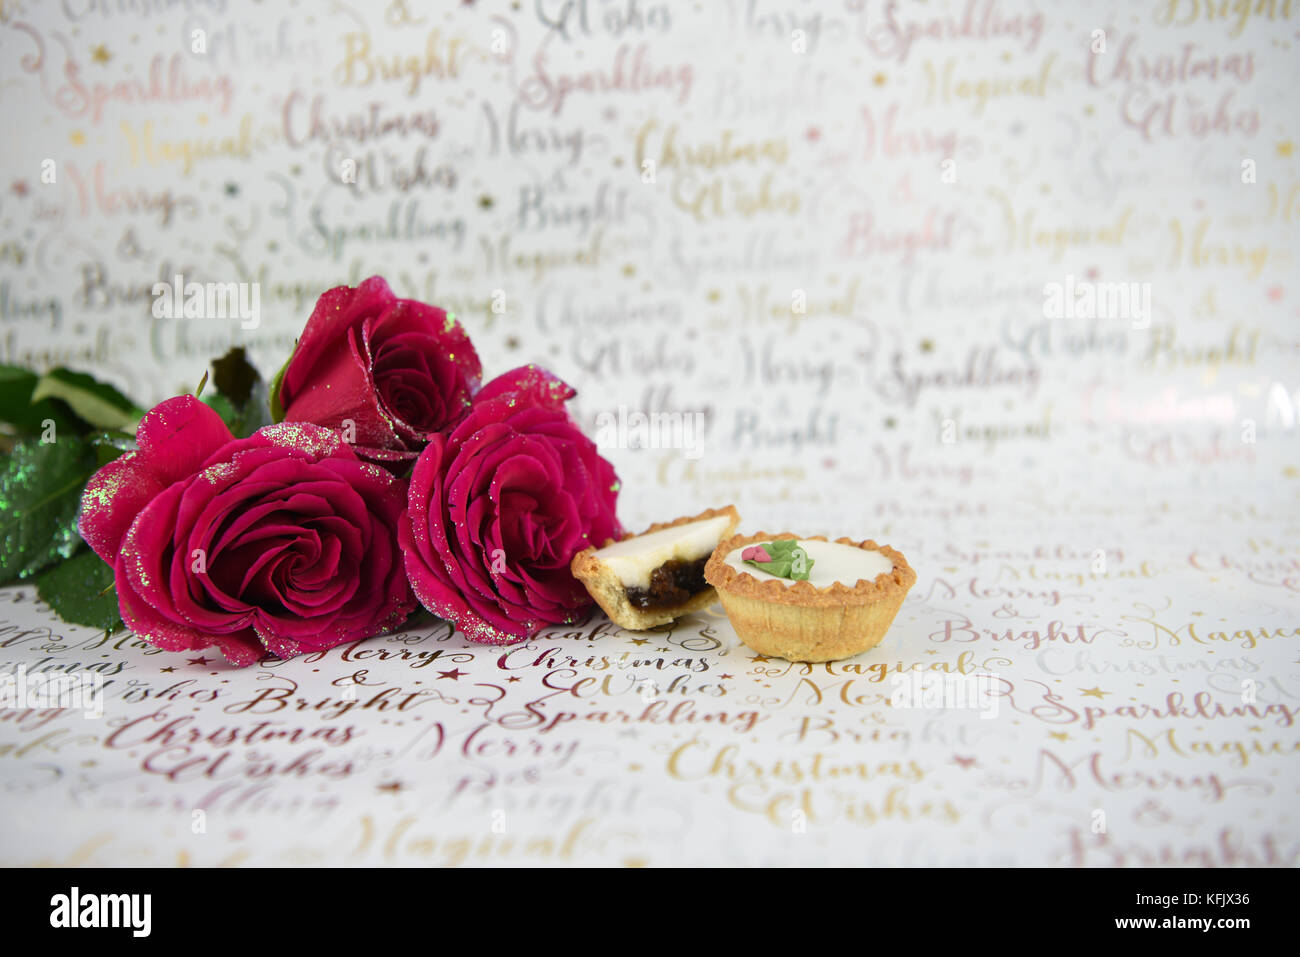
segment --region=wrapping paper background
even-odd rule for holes
[[[578,387],[574,412],[603,441],[624,482],[619,515],[632,528],[732,501],[746,529],[870,537],[904,551],[920,578],[882,646],[831,667],[755,660],[718,608],[659,632],[627,634],[600,617],[508,650],[471,645],[436,621],[322,655],[235,672],[211,653],[180,656],[57,622],[25,586],[0,591],[0,668],[103,673],[105,716],[0,709],[0,859],[7,864],[1068,864],[1295,865],[1300,670],[1295,239],[1300,196],[1295,95],[1300,14],[1283,3],[782,2],[150,3],[0,3],[0,362],[93,370],[145,403],[193,389],[211,357],[244,344],[267,376],[280,366],[321,290],[382,273],[398,292],[455,310],[492,373],[542,362]],[[189,281],[257,283],[261,321],[153,318],[151,287],[180,273]],[[899,707],[890,696],[930,675],[982,692],[977,707]],[[686,431],[637,437],[636,414],[673,414]]]

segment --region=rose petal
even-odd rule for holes
[[[99,556],[111,565],[115,564],[121,540],[140,511],[155,497],[172,484],[194,474],[208,456],[231,440],[232,435],[214,410],[190,394],[164,401],[145,415],[137,430],[138,448],[103,466],[89,480],[83,493],[78,525],[81,536]]]

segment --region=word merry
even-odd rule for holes
[[[104,160],[97,160],[88,172],[83,172],[72,162],[65,163],[65,168],[70,176],[77,193],[80,214],[85,217],[96,211],[106,216],[142,213],[158,216],[158,226],[168,227],[180,210],[190,219],[198,214],[199,203],[193,196],[175,195],[168,189],[152,192],[144,188],[112,188],[108,185]]]

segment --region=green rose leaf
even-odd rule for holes
[[[211,392],[199,395],[200,400],[215,410],[229,429],[233,421],[238,417],[238,413],[233,403],[227,398],[219,393]]]
[[[83,549],[70,559],[48,568],[36,578],[37,594],[66,622],[83,625],[110,632],[122,627],[117,596],[113,588],[114,570],[90,549]]]
[[[32,396],[40,378],[29,370],[14,366],[0,364],[0,421],[14,427],[19,433],[27,435],[39,435],[47,430],[47,422],[54,423],[55,433],[77,434],[85,430],[61,404],[48,399],[33,403]]]
[[[82,492],[87,481],[99,466],[93,445],[72,435],[62,435],[55,442],[44,444],[35,439],[17,444],[0,469],[0,585],[31,576],[58,560],[70,558],[82,542],[75,526]]]
[[[144,412],[112,386],[98,381],[88,374],[60,368],[51,371],[40,378],[31,395],[32,403],[49,398],[64,401],[77,416],[98,429],[120,430],[133,433]]]
[[[246,438],[271,421],[267,384],[247,358],[245,350],[241,347],[234,347],[222,357],[213,361],[212,384],[216,390],[202,400],[215,410],[236,438]]]

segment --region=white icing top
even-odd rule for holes
[[[645,534],[611,544],[594,552],[594,557],[605,563],[620,579],[626,587],[649,587],[651,573],[658,567],[671,560],[693,561],[711,554],[717,546],[731,519],[730,515],[721,515]]]
[[[859,579],[873,581],[880,574],[893,570],[893,562],[880,552],[840,543],[811,540],[799,540],[798,544],[803,548],[813,563],[807,581],[817,588],[826,588],[837,582],[850,587],[855,586]],[[725,559],[726,563],[738,571],[747,573],[760,581],[771,580],[782,581],[786,586],[794,584],[794,580],[782,578],[747,563],[741,557],[746,545],[729,552]]]

